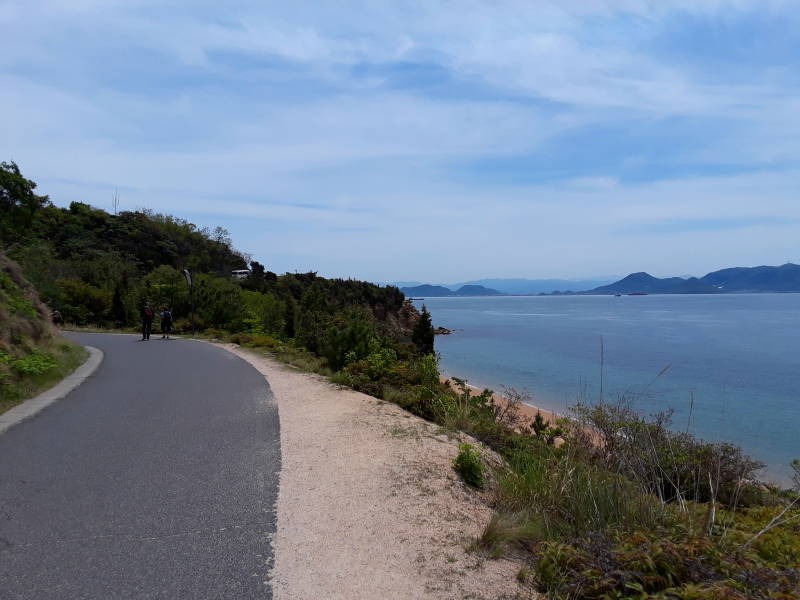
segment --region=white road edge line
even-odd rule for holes
[[[66,396],[94,373],[101,363],[105,355],[100,349],[90,346],[85,346],[89,353],[88,359],[74,371],[53,387],[34,398],[29,399],[0,415],[0,435],[19,423],[35,415],[50,405]]]

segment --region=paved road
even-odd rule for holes
[[[280,457],[277,410],[264,377],[244,361],[218,348],[186,340],[140,342],[135,336],[75,333],[74,340],[103,349],[106,358],[94,375],[61,401],[0,436],[0,598],[47,600],[134,598],[185,599],[272,598],[267,576],[272,560],[270,539],[275,530],[275,508]]]

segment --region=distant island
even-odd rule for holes
[[[800,265],[789,263],[779,266],[737,267],[724,269],[712,272],[700,278],[694,277],[685,278],[679,277],[657,278],[645,272],[633,273],[616,282],[589,290],[580,293],[593,295],[598,294],[702,294],[784,292],[800,292]]]
[[[405,295],[411,297],[439,297],[496,296],[505,295],[496,290],[479,285],[466,285],[462,286],[456,290],[452,290],[446,287],[437,285],[422,284],[417,286],[405,287],[400,288]]]
[[[581,279],[536,279],[514,278],[488,278],[451,283],[413,281],[378,281],[374,282],[383,285],[393,285],[401,289],[406,288],[413,288],[423,285],[430,285],[445,288],[453,292],[467,286],[479,286],[504,295],[537,295],[543,293],[551,293],[557,290],[575,292],[581,290],[587,290],[609,284],[619,279],[619,275]]]

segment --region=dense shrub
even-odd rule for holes
[[[730,444],[705,442],[689,434],[671,430],[671,413],[661,413],[646,417],[635,411],[623,400],[616,404],[576,405],[572,410],[581,427],[594,431],[599,437],[598,443],[584,445],[590,452],[592,461],[603,468],[625,476],[664,501],[720,501],[726,504],[740,504],[745,501],[760,501],[746,483],[756,479],[756,472],[765,465],[745,456],[739,448]]]
[[[339,370],[349,363],[360,361],[379,351],[380,343],[377,337],[374,320],[371,314],[360,308],[351,308],[334,316],[327,328],[321,340],[321,353],[328,361],[329,366],[335,370]]]
[[[473,445],[466,443],[462,443],[459,447],[459,452],[454,461],[454,468],[468,485],[481,489],[485,484],[484,466],[479,452]]]
[[[112,292],[98,288],[79,279],[59,279],[56,283],[58,287],[58,299],[56,303],[64,319],[78,324],[97,323],[102,323],[109,319],[109,313],[112,303]]]

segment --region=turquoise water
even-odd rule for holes
[[[503,385],[526,390],[533,395],[532,403],[562,413],[579,399],[596,400],[600,394],[600,343],[604,346],[603,397],[610,400],[624,394],[635,399],[635,406],[643,413],[674,409],[674,426],[708,439],[734,442],[768,466],[765,477],[785,481],[790,471],[787,463],[800,456],[800,294],[749,294],[745,295],[693,295],[434,298],[414,303],[427,305],[435,325],[459,330],[453,335],[437,337],[436,344],[445,374],[468,378],[471,384],[501,390]],[[657,377],[667,365],[667,373]]]

